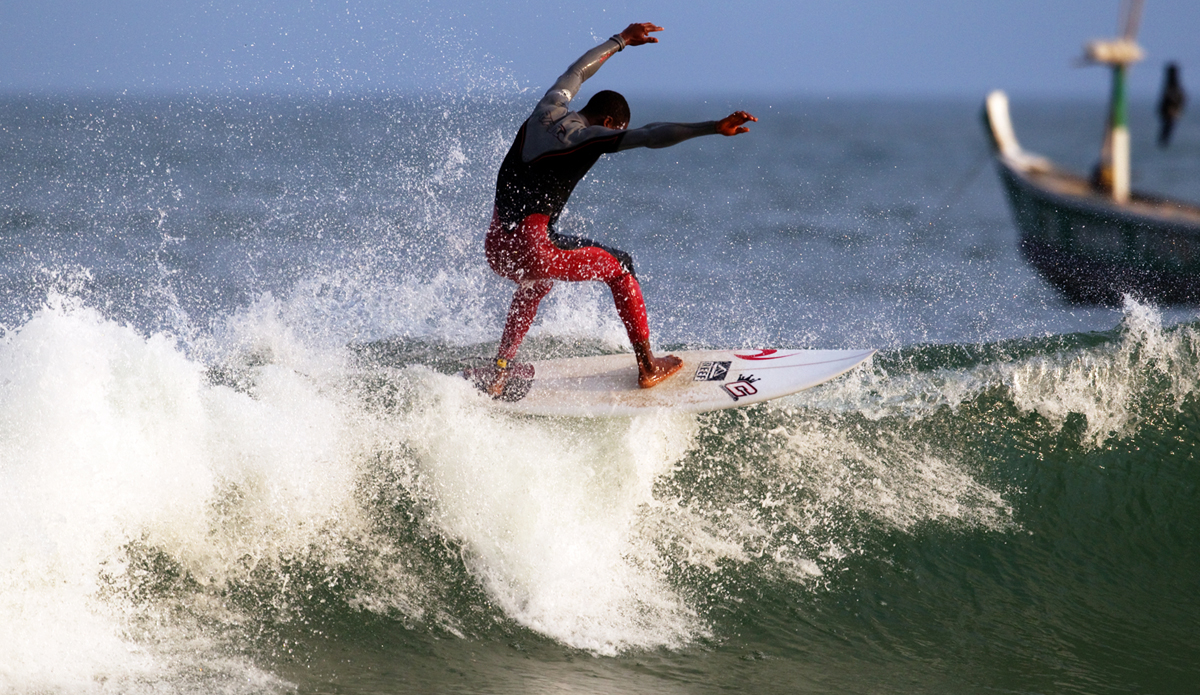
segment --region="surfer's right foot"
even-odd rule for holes
[[[639,388],[651,388],[682,369],[683,363],[681,359],[673,355],[668,356],[652,359],[653,366],[650,372],[639,370]]]
[[[640,388],[652,388],[680,370],[684,364],[681,359],[673,355],[661,357],[654,357],[648,342],[635,344],[634,349],[639,369],[638,383]]]

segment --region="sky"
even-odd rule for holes
[[[664,27],[659,44],[632,48],[605,65],[604,87],[639,95],[765,94],[783,96],[923,96],[980,97],[995,87],[1015,94],[1106,98],[1109,81],[1107,70],[1074,65],[1086,40],[1117,34],[1119,0],[786,0],[734,3],[694,0],[597,2],[448,0],[8,0],[0,4],[0,93],[215,93],[340,94],[366,92],[541,92],[582,52],[633,22],[651,21]],[[1139,40],[1148,57],[1130,73],[1132,95],[1148,97],[1158,93],[1164,62],[1179,61],[1185,86],[1200,83],[1200,0],[1146,0]]]

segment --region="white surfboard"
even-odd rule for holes
[[[531,362],[533,377],[524,396],[514,401],[495,400],[496,407],[527,414],[569,416],[624,416],[655,408],[689,412],[700,412],[748,405],[792,394],[835,378],[867,360],[876,350],[766,350],[705,351],[671,352],[685,362],[680,371],[651,389],[640,389],[637,384],[637,367],[632,353]]]

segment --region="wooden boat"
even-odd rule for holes
[[[1021,252],[1043,277],[1073,303],[1120,305],[1124,293],[1162,304],[1200,304],[1200,206],[1132,191],[1129,186],[1129,139],[1126,114],[1125,77],[1127,66],[1142,56],[1132,37],[1140,4],[1135,2],[1127,17],[1123,39],[1093,42],[1086,48],[1089,61],[1112,66],[1114,76],[1109,128],[1096,174],[1088,178],[1062,170],[1044,157],[1022,150],[1014,132],[1005,93],[995,90],[986,99],[984,113],[1002,183],[1008,196],[1019,232]]]

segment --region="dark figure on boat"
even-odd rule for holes
[[[1161,126],[1158,143],[1160,147],[1167,147],[1175,124],[1182,113],[1186,102],[1186,96],[1179,77],[1179,69],[1177,64],[1173,62],[1166,65],[1165,72],[1165,77],[1162,94],[1159,101],[1158,110]]]

